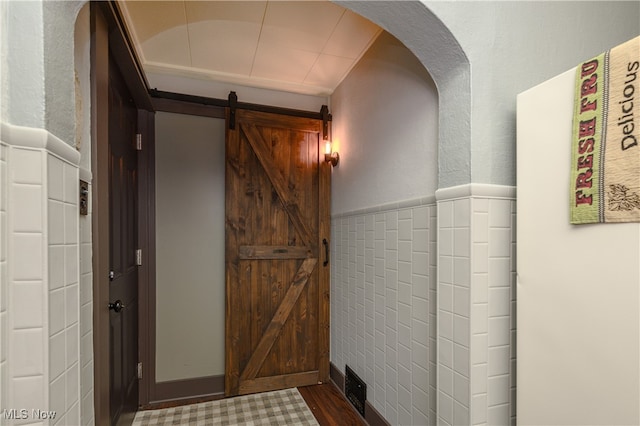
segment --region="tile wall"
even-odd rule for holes
[[[81,424],[85,426],[95,424],[94,407],[93,380],[94,376],[93,351],[93,285],[92,262],[92,222],[91,201],[89,198],[89,211],[87,216],[80,216],[79,224],[80,228],[80,285],[79,289],[80,307],[80,394]],[[80,169],[80,178],[86,182],[91,182],[91,174],[84,169]],[[89,185],[89,194],[91,194],[91,185]]]
[[[331,339],[331,361],[343,372],[346,363],[368,384],[367,399],[391,424],[435,424],[435,360],[436,210],[435,201],[432,197],[340,215],[332,218]]]
[[[12,424],[80,424],[80,367],[79,230],[77,198],[78,190],[78,152],[42,129],[30,129],[2,124],[2,136],[6,146],[2,146],[2,209],[6,210],[2,217],[2,302],[2,373],[1,382],[3,408],[27,410],[27,414]],[[32,409],[43,410],[44,414],[36,416]]]
[[[516,268],[515,252],[516,248],[516,201],[511,199],[474,198],[471,203],[472,239],[473,260],[471,279],[471,309],[472,313],[471,336],[471,416],[472,424],[506,425],[510,424],[515,425],[516,357]]]
[[[6,380],[8,371],[7,360],[7,341],[8,337],[7,306],[8,285],[7,266],[7,214],[8,204],[7,196],[8,188],[7,181],[8,177],[7,172],[7,162],[8,148],[6,144],[0,141],[0,407],[7,407],[7,386],[8,380]]]
[[[79,172],[77,167],[49,153],[47,157],[48,223],[49,293],[48,297],[49,313],[49,367],[50,409],[57,413],[54,424],[80,424],[79,394],[80,390],[80,374],[79,343],[80,339],[79,264],[79,213],[77,204],[79,189]]]
[[[7,338],[3,343],[7,345],[7,409],[28,409],[27,418],[16,421],[15,424],[28,424],[36,421],[31,415],[31,409],[49,410],[47,380],[48,366],[46,361],[48,356],[47,297],[47,264],[45,244],[47,229],[47,216],[42,204],[46,202],[46,154],[41,150],[24,147],[9,146],[8,152],[8,169],[7,184],[8,196],[7,225],[8,255],[7,259],[8,273],[7,316]]]
[[[469,424],[478,425],[502,425],[515,424],[515,197],[515,188],[489,185],[469,185],[448,190],[438,191],[438,371],[438,419],[440,424],[449,425]]]
[[[438,202],[438,342],[438,414],[441,424],[454,425],[469,424],[470,352],[469,334],[470,320],[470,265],[471,261],[470,244],[470,200],[467,198],[455,200]]]

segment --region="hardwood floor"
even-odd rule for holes
[[[333,383],[327,383],[329,384],[315,385],[297,388],[316,418],[320,426],[356,426],[367,425],[362,418],[345,398]]]

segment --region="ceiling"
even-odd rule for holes
[[[310,95],[329,96],[354,66],[381,32],[381,28],[355,13],[328,1],[120,1],[119,5],[135,48],[146,74],[164,74],[203,80],[211,80]]]

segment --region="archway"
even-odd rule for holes
[[[469,82],[470,70],[468,61],[452,34],[432,12],[421,2],[399,2],[394,5],[393,14],[389,13],[389,7],[382,4],[361,2],[355,3],[348,2],[337,2],[372,21],[394,35],[410,49],[430,73],[438,89],[440,101],[439,112],[438,162],[439,166],[438,181],[438,188],[447,187],[470,182],[470,86]]]
[[[365,17],[383,28],[404,43],[422,63],[432,76],[439,93],[439,139],[438,143],[439,189],[471,182],[471,99],[470,66],[469,60],[453,34],[425,4],[419,1],[405,2],[394,2],[391,8],[387,2],[354,2],[346,0],[337,0],[336,3]]]

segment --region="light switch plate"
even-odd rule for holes
[[[88,215],[88,204],[89,194],[88,183],[80,179],[79,196],[79,211],[80,215]]]

